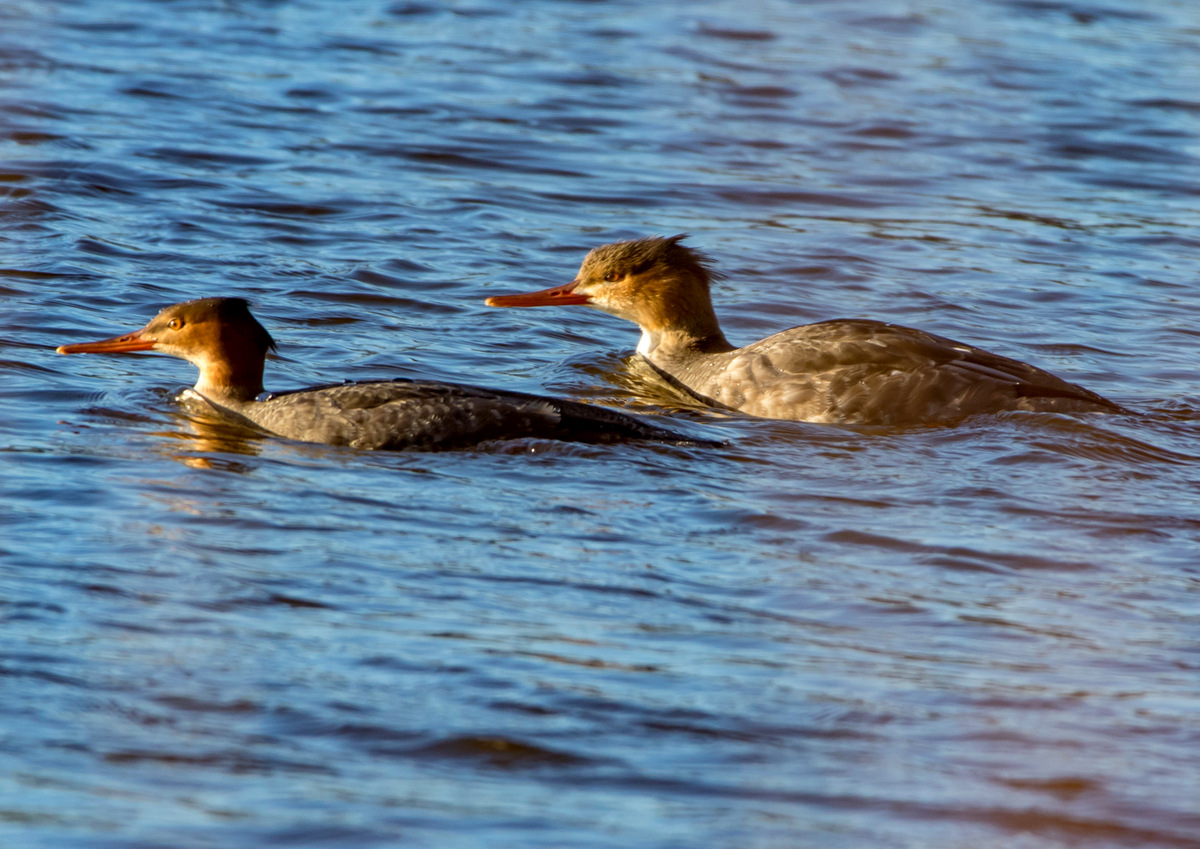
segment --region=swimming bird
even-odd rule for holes
[[[637,323],[642,332],[637,351],[669,383],[702,403],[765,418],[827,423],[898,426],[949,423],[974,414],[1014,410],[1073,412],[1117,412],[1123,408],[1093,392],[1026,363],[913,328],[867,319],[835,319],[788,329],[740,348],[730,343],[721,330],[711,301],[710,282],[717,276],[706,256],[681,243],[685,236],[647,238],[604,245],[589,251],[574,281],[541,291],[487,298],[489,306],[587,305]]]
[[[201,401],[221,416],[288,439],[368,449],[443,449],[468,447],[487,441],[527,437],[593,443],[639,440],[694,444],[701,443],[627,414],[579,402],[461,384],[407,379],[355,382],[264,394],[263,377],[266,354],[277,346],[267,330],[255,319],[243,298],[218,297],[193,300],[166,307],[140,330],[96,342],[65,345],[57,348],[59,354],[158,351],[188,360],[200,370],[199,379],[184,400]]]

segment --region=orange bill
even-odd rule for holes
[[[61,354],[92,353],[122,353],[152,350],[158,340],[143,335],[144,329],[134,332],[104,340],[60,346],[55,350]]]
[[[574,291],[577,284],[573,281],[567,284],[535,292],[491,297],[486,300],[486,305],[496,307],[526,307],[556,305],[585,305],[591,302],[587,294],[579,294]]]

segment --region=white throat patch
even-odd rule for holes
[[[643,356],[648,357],[658,345],[658,338],[656,334],[652,334],[649,330],[642,329],[642,334],[636,351]]]

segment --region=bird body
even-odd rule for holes
[[[266,354],[276,343],[250,312],[246,301],[239,298],[203,298],[166,307],[141,330],[97,342],[60,346],[59,353],[118,353],[160,351],[189,360],[200,369],[200,377],[188,394],[225,417],[289,439],[368,449],[442,449],[467,447],[492,440],[535,438],[597,443],[635,439],[674,443],[698,442],[629,414],[562,399],[454,383],[404,379],[344,383],[264,394],[262,380]]]
[[[866,319],[837,319],[791,328],[740,348],[730,344],[722,332],[711,304],[710,285],[713,273],[704,256],[681,244],[682,236],[613,243],[590,251],[574,282],[533,293],[488,298],[489,306],[588,305],[637,323],[643,332],[637,350],[669,383],[706,403],[760,417],[827,423],[875,425],[947,424],[974,414],[1016,410],[1068,412],[1118,411],[1119,405],[1033,365],[917,329]]]

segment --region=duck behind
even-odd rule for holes
[[[714,274],[706,257],[682,244],[683,235],[669,238],[656,237],[604,245],[588,253],[574,282],[533,293],[488,298],[489,306],[587,305],[637,323],[643,331],[637,351],[670,383],[705,403],[761,417],[827,423],[898,426],[949,423],[974,414],[1016,410],[1071,412],[1114,412],[1122,408],[1095,393],[1034,366],[920,330],[867,319],[839,319],[791,328],[741,348],[730,344],[722,332],[712,306],[709,286]]]
[[[263,395],[263,374],[266,355],[276,344],[242,298],[203,298],[166,307],[141,330],[102,341],[59,346],[61,354],[157,351],[185,359],[199,368],[200,377],[188,396],[205,403],[220,415],[289,439],[368,449],[445,449],[469,447],[487,441],[528,437],[592,443],[644,440],[681,444],[698,444],[690,439],[627,414],[567,400],[452,383],[402,379],[339,384]]]

